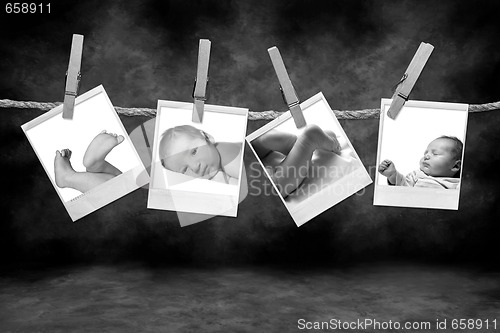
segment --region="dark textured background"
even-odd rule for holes
[[[155,108],[157,99],[189,101],[196,69],[198,39],[209,38],[212,42],[210,65],[210,104],[246,107],[253,111],[284,110],[276,77],[266,50],[275,45],[279,47],[299,96],[304,100],[321,90],[333,108],[342,110],[380,107],[380,97],[389,97],[421,41],[432,43],[435,49],[412,94],[412,99],[478,104],[499,101],[500,47],[498,42],[500,1],[326,1],[233,1],[223,0],[201,1],[52,1],[52,14],[6,15],[2,7],[0,37],[0,98],[41,101],[62,101],[72,33],[85,35],[81,93],[103,83],[112,102],[118,106]],[[373,207],[373,184],[297,229],[278,197],[250,196],[240,204],[238,218],[219,217],[181,229],[174,213],[146,209],[147,190],[140,189],[73,224],[19,126],[40,115],[38,110],[2,109],[0,113],[1,192],[0,257],[3,263],[47,262],[57,263],[138,261],[153,264],[214,264],[317,263],[325,266],[385,260],[392,260],[497,264],[500,209],[498,203],[500,175],[497,169],[500,159],[498,152],[500,117],[499,111],[470,115],[466,145],[464,172],[459,211]],[[379,120],[340,121],[366,167],[375,165]],[[129,133],[146,119],[121,117]],[[248,134],[265,123],[250,121]],[[256,161],[247,148],[245,164]]]

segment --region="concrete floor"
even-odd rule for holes
[[[299,318],[311,322],[337,319],[345,321],[370,318],[380,321],[407,321],[430,322],[434,332],[436,320],[448,320],[448,329],[453,318],[479,318],[500,321],[500,274],[472,269],[400,264],[380,264],[359,266],[341,269],[238,268],[207,269],[167,268],[148,268],[137,266],[96,266],[61,268],[32,271],[28,270],[5,274],[0,278],[0,332],[282,332],[298,331]],[[397,330],[377,330],[387,332]]]

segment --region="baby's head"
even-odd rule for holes
[[[159,154],[162,165],[166,169],[199,178],[210,179],[221,169],[220,155],[213,137],[201,130],[189,125],[181,125],[166,130],[162,135],[159,146]]]
[[[460,173],[463,144],[458,138],[450,136],[442,136],[429,143],[424,155],[420,161],[420,170],[429,176],[438,177],[458,177]]]

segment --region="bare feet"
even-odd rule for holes
[[[340,150],[340,145],[337,139],[335,134],[331,131],[324,131],[318,126],[313,124],[307,126],[302,134],[306,144],[310,145],[316,149],[321,149],[339,154]]]
[[[341,145],[337,136],[333,131],[329,130],[325,130],[324,132],[333,140],[334,147],[332,151],[336,154],[340,154],[341,150],[342,150]]]
[[[108,133],[104,130],[95,137],[89,145],[84,156],[83,160],[83,164],[88,172],[109,172],[109,163],[105,162],[105,158],[112,149],[119,144],[125,140],[123,136],[112,133]]]
[[[71,175],[76,174],[75,170],[71,167],[70,159],[72,152],[68,149],[64,149],[60,151],[56,151],[56,155],[54,161],[54,168],[56,185],[61,188],[69,187],[69,182],[68,180]]]

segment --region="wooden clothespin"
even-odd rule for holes
[[[193,108],[192,121],[196,123],[201,123],[203,118],[204,106],[206,99],[206,93],[208,81],[208,72],[210,53],[211,44],[210,40],[206,39],[200,39],[199,46],[198,61],[197,72],[197,76],[195,80],[195,85],[193,91],[193,97],[194,101]]]
[[[274,68],[281,86],[280,88],[285,102],[289,109],[293,118],[297,128],[305,127],[306,123],[301,107],[299,99],[289,77],[285,66],[278,48],[274,46],[268,49],[269,54]]]
[[[64,101],[63,110],[63,119],[73,119],[73,114],[76,96],[78,95],[78,91],[81,78],[81,65],[83,46],[84,35],[73,34],[72,44],[69,63],[68,68],[66,75],[66,80]]]
[[[431,44],[422,42],[417,50],[406,71],[402,78],[398,84],[392,97],[392,102],[388,111],[388,115],[391,119],[395,119],[403,106],[408,99],[411,92],[422,71],[434,48]]]

